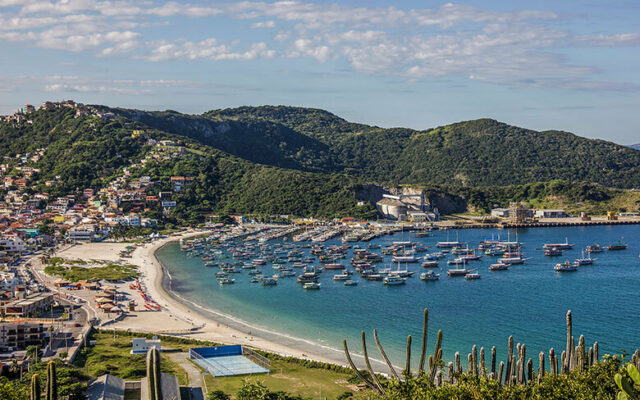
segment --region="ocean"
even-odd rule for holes
[[[568,227],[503,230],[472,229],[448,232],[452,241],[458,233],[460,241],[476,248],[481,240],[493,237],[507,240],[507,236],[524,244],[522,251],[529,260],[506,271],[490,272],[487,267],[498,258],[484,255],[481,260],[469,263],[468,267],[477,268],[483,278],[471,281],[446,277],[446,259],[441,260],[440,280],[431,282],[420,281],[419,274],[426,270],[417,263],[408,265],[416,274],[403,285],[387,287],[380,282],[359,280],[359,286],[349,287],[332,280],[333,271],[324,271],[320,279],[322,290],[306,291],[292,278],[282,278],[274,288],[250,283],[248,273],[233,274],[236,284],[221,286],[214,277],[217,268],[206,268],[201,258],[190,258],[180,251],[179,243],[172,243],[160,249],[156,254],[170,276],[170,290],[185,300],[217,314],[218,319],[241,330],[249,336],[255,334],[296,348],[312,350],[343,363],[342,340],[347,338],[351,349],[360,353],[360,331],[367,332],[370,354],[377,356],[371,332],[375,328],[387,353],[396,365],[403,365],[407,335],[413,335],[413,361],[419,358],[423,308],[429,308],[429,353],[433,351],[437,330],[443,330],[443,357],[445,361],[453,360],[456,351],[460,351],[463,361],[473,345],[484,348],[488,355],[492,345],[497,347],[498,359],[504,359],[508,338],[512,334],[516,343],[526,343],[529,357],[536,359],[538,352],[554,348],[559,355],[565,347],[566,334],[565,313],[572,309],[574,336],[583,334],[588,347],[598,340],[601,354],[630,353],[640,345],[640,225]],[[620,241],[623,236],[629,249],[592,254],[594,265],[581,267],[575,273],[558,273],[552,270],[556,263],[580,258],[582,249],[591,244],[607,245]],[[389,245],[392,241],[409,240],[433,246],[428,252],[436,252],[435,242],[447,240],[447,231],[433,231],[430,237],[418,237],[409,232],[385,236],[366,243]],[[542,249],[543,243],[563,243],[567,239],[576,246],[559,257],[545,257]],[[269,265],[263,268],[266,277],[276,272]],[[342,244],[338,239],[325,242],[325,246]],[[391,255],[380,266],[390,266]]]

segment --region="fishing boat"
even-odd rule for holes
[[[620,242],[612,244],[608,246],[607,245],[607,250],[611,251],[618,250],[623,250],[627,248],[627,244],[623,242],[623,237],[620,241]]]
[[[575,244],[569,244],[568,242],[568,238],[565,238],[565,242],[563,243],[557,243],[545,244],[544,243],[543,248],[547,249],[548,248],[556,248],[560,250],[569,250],[573,248]]]
[[[337,263],[333,263],[331,264],[324,264],[323,266],[325,270],[338,270],[345,269],[345,266],[342,264]]]
[[[392,258],[392,262],[397,263],[395,262],[412,263],[419,261],[417,260],[419,259],[414,256],[393,256]]]
[[[498,260],[499,263],[504,264],[512,265],[517,264],[522,264],[527,260],[530,258],[524,258],[521,253],[517,252],[518,253],[505,253],[503,257]]]
[[[561,256],[563,255],[563,251],[561,249],[554,247],[544,248],[544,255],[547,256]]]
[[[392,274],[383,278],[383,283],[390,286],[395,285],[402,285],[406,283],[406,279],[401,277],[397,275]]]
[[[436,273],[432,270],[428,270],[430,271],[425,272],[420,275],[420,279],[424,281],[431,281],[438,280],[440,275],[441,274]]]
[[[259,277],[255,277],[251,279],[250,282],[251,283],[260,283],[260,279]]]
[[[504,254],[504,250],[501,249],[497,247],[493,247],[486,249],[484,252],[485,255],[492,256],[500,256]]]
[[[264,259],[254,259],[252,262],[253,265],[256,266],[261,266],[266,265],[266,260]]]
[[[297,277],[297,281],[298,283],[302,283],[317,282],[318,276],[315,272],[305,272]]]
[[[426,237],[430,236],[430,232],[428,231],[419,231],[421,232],[417,232],[416,235],[418,237]]]
[[[436,243],[436,247],[441,248],[452,248],[459,247],[463,244],[458,241],[458,235],[456,231],[456,241],[450,241],[449,238],[449,231],[447,231],[447,241],[443,241],[439,242]]]
[[[261,282],[262,286],[273,286],[277,285],[278,281],[277,278],[269,277],[263,277],[262,279],[261,277]]]
[[[501,271],[508,270],[509,266],[509,264],[503,264],[499,263],[497,264],[492,264],[489,268],[490,271]]]
[[[336,281],[344,281],[349,280],[349,275],[347,274],[337,274],[333,276],[333,280]]]
[[[229,278],[221,278],[220,280],[219,278],[219,283],[222,285],[230,284],[234,284],[235,283],[235,279]]]
[[[604,248],[598,244],[594,244],[586,247],[587,252],[592,253],[599,253],[604,251]]]
[[[344,282],[344,286],[357,286],[359,282],[351,280],[347,280]]]
[[[465,275],[465,279],[468,280],[476,280],[481,278],[481,276],[477,271],[475,272],[469,272]]]
[[[320,289],[321,285],[320,283],[314,282],[308,282],[304,284],[303,287],[306,290],[316,290]]]
[[[425,261],[422,263],[422,267],[425,268],[429,268],[438,267],[439,263],[439,261],[437,260],[428,260],[430,261]]]
[[[453,268],[447,270],[447,275],[450,277],[460,276],[464,276],[470,271],[465,268]]]
[[[553,269],[557,272],[573,272],[577,271],[577,267],[576,265],[569,262],[570,261],[566,261],[563,263],[558,263]]]
[[[592,265],[594,261],[598,260],[596,259],[598,258],[591,258],[590,253],[591,252],[587,252],[587,256],[585,259],[584,252],[583,250],[581,258],[575,260],[574,263],[580,266],[587,265]]]

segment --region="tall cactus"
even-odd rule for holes
[[[455,383],[454,382],[454,369],[453,362],[449,362],[448,365],[448,382],[451,384]]]
[[[33,374],[31,379],[30,394],[30,400],[40,400],[41,398],[41,388],[40,384],[39,375],[37,374]]]
[[[474,377],[478,375],[478,357],[477,346],[473,344],[472,351],[472,360],[471,369],[472,369],[471,373]]]
[[[514,341],[513,336],[509,336],[508,341],[508,353],[506,367],[506,374],[505,385],[509,385],[510,383],[512,367],[511,362],[513,354],[513,345]]]
[[[594,365],[598,363],[599,361],[599,345],[597,341],[595,341],[593,347],[594,351],[593,362]]]
[[[493,375],[495,380],[496,374],[496,348],[497,347],[493,346],[491,352],[491,372]]]
[[[373,332],[374,340],[379,351],[383,359],[387,365],[392,375],[399,381],[400,381],[400,377],[387,356],[379,340],[376,329],[374,329]]]
[[[367,370],[369,373],[373,381],[379,392],[382,392],[383,390],[382,386],[378,378],[372,368],[371,365],[368,355],[368,349],[367,349],[365,333],[363,330],[361,334],[362,339],[363,353]]]
[[[539,367],[537,379],[537,383],[540,384],[541,381],[545,374],[545,356],[544,352],[540,352],[539,355]]]
[[[455,354],[455,370],[457,374],[461,374],[462,372],[462,366],[460,360],[460,354],[461,353],[457,352]]]
[[[160,355],[158,350],[155,346],[148,350],[147,355],[146,365],[147,371],[147,376],[149,396],[149,400],[163,400],[162,391],[161,379],[160,360]]]
[[[429,360],[431,361],[429,366],[430,368],[430,381],[433,382],[438,368],[438,366],[442,357],[442,350],[441,346],[442,342],[442,330],[438,330],[437,337],[436,346],[434,350],[434,354],[432,358],[430,355]]]
[[[553,377],[557,375],[557,364],[555,355],[555,351],[552,347],[549,351],[549,365],[550,373]]]
[[[58,389],[56,369],[55,363],[52,359],[47,366],[47,383],[46,400],[58,400]]]
[[[408,334],[407,338],[406,351],[406,359],[405,368],[403,372],[403,374],[407,379],[411,378],[411,352],[412,336]]]
[[[562,369],[563,373],[568,373],[570,368],[571,354],[573,349],[572,344],[572,315],[571,310],[568,310],[566,316],[566,325],[567,329],[566,344],[565,354],[562,359],[563,364]]]
[[[424,310],[423,322],[422,339],[421,348],[421,352],[418,371],[418,376],[424,375],[424,368],[427,350],[427,346],[428,324],[428,310],[426,307]]]
[[[356,366],[353,362],[349,352],[346,339],[343,339],[343,344],[345,355],[349,364],[355,373],[366,385],[372,389],[376,389],[381,393],[383,392],[372,382],[363,375]],[[149,354],[148,352],[147,365],[147,372],[148,370],[147,376],[149,381],[151,381],[149,374]],[[163,399],[153,398],[152,395],[150,390],[149,400],[161,400]]]
[[[484,377],[486,376],[487,372],[486,364],[485,359],[485,354],[484,347],[481,347],[480,352],[480,371],[479,371],[481,376]]]
[[[499,384],[502,384],[502,380],[504,367],[505,365],[503,361],[501,361],[499,365],[499,370],[497,378]]]

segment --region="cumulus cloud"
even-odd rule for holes
[[[133,57],[151,62],[205,60],[215,61],[268,59],[276,57],[309,59],[323,63],[333,60],[343,60],[354,70],[362,73],[418,79],[452,76],[510,85],[550,86],[584,90],[627,90],[628,86],[594,80],[595,70],[588,65],[572,65],[564,54],[566,48],[640,46],[640,34],[635,32],[618,32],[586,35],[559,29],[557,21],[572,17],[548,11],[528,10],[497,11],[451,3],[431,8],[404,9],[393,6],[385,7],[353,6],[285,0],[281,1],[203,2],[181,3],[176,1],[156,2],[140,0],[0,0],[0,39],[43,48],[73,51],[91,51],[98,57]],[[163,29],[162,37],[150,37],[145,29],[161,24],[176,25],[180,19],[210,19],[212,29],[202,31],[202,37],[185,39],[179,29]],[[241,40],[222,39],[216,23],[224,18],[228,26],[236,23],[239,29],[248,25],[257,30],[252,34],[243,33]],[[266,38],[263,30],[277,27],[279,31]],[[224,33],[226,37],[233,34],[232,30]]]

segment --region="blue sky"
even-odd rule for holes
[[[463,120],[486,117],[538,130],[558,129],[626,144],[640,142],[640,23],[640,1],[468,1],[453,3],[430,1],[245,1],[241,2],[121,0],[0,0],[0,113],[10,113],[26,102],[38,104],[45,100],[73,99],[80,102],[149,109],[171,109],[191,113],[243,105],[281,104],[324,108],[349,120],[387,127],[400,126],[424,129]]]

